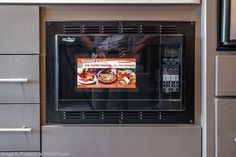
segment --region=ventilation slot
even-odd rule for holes
[[[82,119],[82,115],[81,112],[64,112],[64,119]]]
[[[141,32],[144,33],[159,33],[160,31],[159,27],[153,26],[142,26],[141,28]]]
[[[64,26],[64,33],[80,33],[81,31],[81,30],[80,26]]]
[[[107,112],[103,112],[101,113],[102,119],[116,119],[120,117],[120,116],[119,112],[113,112],[105,111]]]
[[[139,33],[140,31],[138,30],[141,30],[137,27],[123,27],[125,26],[121,27],[121,33]]]
[[[122,112],[123,117],[122,115],[123,119],[141,119],[141,115],[140,112],[135,112],[129,111],[131,112]]]
[[[156,111],[151,112],[143,111],[145,112],[135,111],[123,111],[125,112],[116,111],[118,112],[114,111],[99,112],[91,111],[80,112],[76,112],[70,111],[72,112],[64,112],[64,119],[67,120],[94,120],[101,119],[99,120],[117,119],[134,119],[140,120],[151,119],[155,120],[160,119],[172,119],[176,118],[177,115],[176,112],[154,112]]]
[[[101,33],[102,31],[101,32],[101,27],[99,26],[88,26],[84,25],[82,31],[82,33],[88,33],[86,34],[91,33]]]
[[[99,119],[100,117],[100,112],[82,112],[82,118],[87,119]]]
[[[103,33],[119,33],[120,31],[119,27],[117,26],[103,26]]]
[[[159,117],[159,112],[141,112],[141,115],[142,119],[158,119]]]
[[[70,120],[73,119],[100,119],[100,113],[98,112],[64,112],[64,119]]]
[[[176,118],[177,115],[176,112],[166,112],[162,113],[164,112],[160,112],[160,119],[171,119]]]
[[[177,33],[177,27],[174,25],[168,25],[162,26],[164,25],[156,26],[151,26],[153,25],[147,26],[142,26],[144,25],[136,26],[119,26],[121,25],[113,26],[108,26],[100,25],[92,26],[84,25],[82,26],[64,26],[64,33],[84,33],[88,34],[99,33],[135,33],[143,33],[152,34],[150,33],[157,34],[172,34]]]
[[[160,33],[163,34],[172,34],[177,32],[177,30],[176,26],[172,25],[174,26],[169,26],[171,25],[167,26],[160,26]]]

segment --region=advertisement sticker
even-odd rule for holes
[[[77,58],[77,88],[136,88],[136,58]]]

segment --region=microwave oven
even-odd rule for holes
[[[185,21],[181,22],[165,21],[46,21],[46,122],[50,124],[57,123],[67,123],[71,124],[84,123],[108,123],[112,124],[117,123],[156,123],[165,124],[194,123],[194,77],[195,23],[192,21]]]

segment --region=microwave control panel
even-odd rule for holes
[[[180,67],[179,63],[179,59],[177,58],[163,58],[162,61],[162,67],[163,65],[162,72],[162,92],[166,93],[179,92],[179,76],[180,71],[179,67]]]
[[[161,83],[161,94],[163,98],[171,98],[169,97],[175,98],[179,98],[181,90],[181,66],[182,62],[181,57],[181,49],[179,48],[166,48],[162,51],[161,62],[161,78],[162,76]]]

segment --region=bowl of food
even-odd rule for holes
[[[98,78],[99,82],[103,83],[104,84],[110,84],[116,82],[117,78],[116,75],[115,75],[111,73],[101,73],[103,74],[99,74]]]
[[[92,84],[96,83],[97,79],[96,75],[93,73],[89,71],[84,70],[84,71],[81,72],[77,74],[78,76],[78,81],[77,79],[78,83],[83,84]]]

